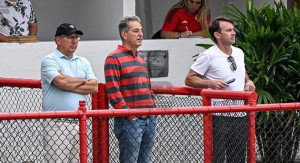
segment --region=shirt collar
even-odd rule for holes
[[[54,52],[58,57],[63,58],[70,60],[73,60],[78,58],[78,56],[73,54],[73,55],[72,59],[70,59],[67,57],[57,49],[56,48]]]
[[[122,45],[118,45],[118,49],[122,51],[127,52],[132,55],[133,55],[132,51],[127,48],[126,47]],[[139,54],[141,52],[137,50],[136,54]]]

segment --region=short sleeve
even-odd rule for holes
[[[84,77],[88,80],[92,79],[96,79],[95,75],[94,74],[90,63],[87,59],[83,58],[82,59],[84,63],[85,67],[85,69],[86,77]]]
[[[46,82],[47,80],[47,83],[51,84],[54,78],[59,75],[59,74],[58,70],[60,69],[58,65],[55,61],[54,59],[50,58],[47,57],[42,60],[41,67],[41,76]]]
[[[34,11],[33,7],[30,1],[28,2],[28,6],[30,10],[30,15],[28,23],[32,23],[30,24],[34,23],[37,23],[37,19],[35,14]]]
[[[206,73],[209,67],[209,59],[207,54],[201,53],[200,53],[198,58],[197,59],[193,64],[191,67],[191,69],[201,75],[205,75],[205,71]]]
[[[171,31],[175,31],[176,28],[178,24],[179,20],[179,18],[177,14],[178,10],[179,9],[174,9],[170,11],[167,16],[165,20],[163,25],[162,30]]]

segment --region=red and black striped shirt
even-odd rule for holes
[[[135,57],[132,52],[125,47],[120,45],[119,45],[117,49],[109,54],[105,61],[105,65],[104,69],[105,73],[106,87],[108,98],[110,102],[115,109],[130,108],[152,108],[155,106],[155,102],[153,92],[151,89],[151,85],[149,76],[144,59],[141,56],[140,52],[137,52]]]

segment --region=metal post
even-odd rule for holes
[[[256,132],[255,129],[255,112],[250,112],[249,115],[248,135],[247,154],[248,163],[255,163],[256,161],[255,141]],[[256,92],[252,92],[250,96],[247,101],[247,102],[250,106],[254,106],[255,108],[257,101],[257,96]]]
[[[204,137],[203,135],[204,141],[204,162],[207,163],[211,163],[212,161],[212,157],[213,141],[213,137],[212,128],[213,130],[212,123],[212,117],[211,113],[205,113],[207,114],[203,114],[203,131]],[[203,106],[211,106],[211,98],[207,98],[207,97],[202,95]]]
[[[102,146],[99,148],[100,156],[100,160],[98,160],[102,163],[109,163],[109,118],[107,118],[101,117],[99,120],[99,130],[100,138],[98,143]],[[100,101],[99,106],[100,109],[107,109],[109,108],[108,103],[108,98],[106,92],[106,88],[105,84],[100,83],[99,86],[99,97]]]
[[[93,151],[93,163],[98,163],[100,162],[99,157],[100,159],[100,151],[99,153],[100,147],[100,141],[99,122],[97,117],[93,117],[92,120],[92,133]],[[99,90],[99,83],[98,86],[98,93],[97,93],[92,94],[92,110],[99,110],[100,106],[99,105],[100,102],[99,95],[98,96]]]
[[[86,122],[87,118],[86,113],[85,115],[87,109],[86,108],[86,102],[84,101],[79,101],[79,112],[84,113],[80,115],[79,122],[79,130],[80,148],[80,163],[87,163],[87,127]]]

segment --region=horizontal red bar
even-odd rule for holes
[[[168,94],[185,95],[193,95],[200,96],[200,92],[204,89],[197,89],[189,87],[179,87],[175,86],[161,85],[152,85],[152,89],[155,95],[156,94]]]
[[[257,95],[256,92],[237,91],[223,90],[215,90],[203,89],[201,92],[201,96],[209,98],[229,99],[244,99],[244,100],[249,98],[253,99],[257,99]]]
[[[32,79],[25,79],[9,78],[4,78],[0,77],[0,86],[4,86],[17,87],[36,88],[41,88],[41,84],[40,80]]]
[[[85,114],[89,117],[102,117],[125,116],[148,115],[156,115],[179,114],[199,114],[210,113],[233,112],[241,112],[264,111],[276,111],[291,110],[295,110],[300,109],[300,102],[295,103],[290,103],[268,104],[259,104],[255,106],[245,105],[221,106],[213,106],[191,107],[182,107],[162,108],[158,108],[148,109],[150,108],[142,109],[121,109],[99,110],[89,110],[85,113],[78,111],[69,111],[47,112],[37,112],[15,113],[0,113],[0,120],[23,119],[28,119],[51,118],[71,118],[69,117],[77,118]]]
[[[15,113],[0,113],[0,120],[4,120],[21,119],[35,119],[52,118],[78,118],[82,115],[81,111],[77,110],[75,111],[52,111],[46,112],[48,111],[38,112],[25,112],[19,113],[21,112]]]

